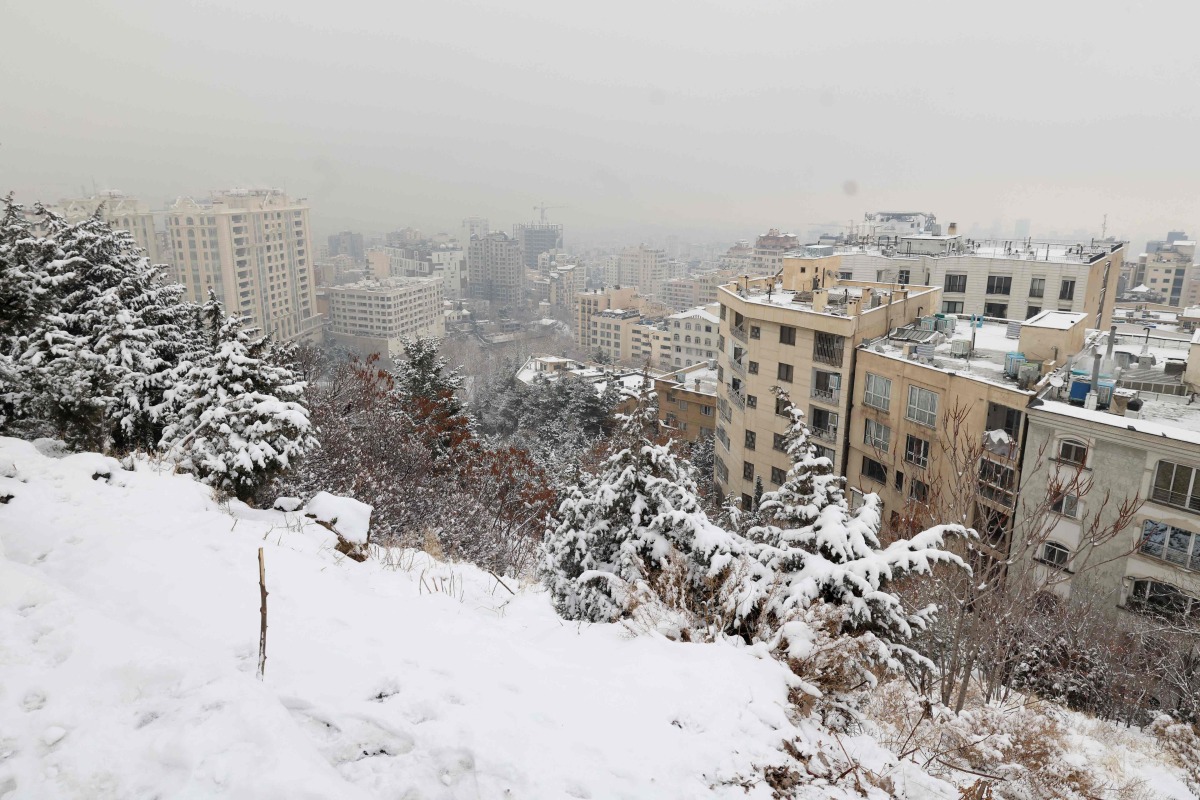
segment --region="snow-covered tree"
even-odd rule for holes
[[[426,432],[435,456],[442,457],[473,436],[473,422],[467,414],[458,394],[463,388],[464,380],[457,370],[451,370],[439,353],[440,340],[436,338],[417,338],[403,342],[404,357],[392,375],[394,397],[403,411]]]
[[[792,421],[784,443],[793,463],[783,484],[777,490],[764,493],[757,511],[762,523],[749,531],[748,536],[758,544],[758,558],[779,579],[781,586],[767,602],[764,613],[787,637],[787,621],[817,600],[842,608],[842,631],[875,633],[890,649],[892,655],[912,655],[900,642],[909,638],[915,628],[924,627],[932,608],[908,612],[888,584],[910,573],[929,573],[935,564],[948,563],[966,567],[958,556],[942,548],[946,536],[963,531],[959,525],[937,526],[882,548],[878,536],[882,520],[878,495],[866,494],[859,509],[850,508],[843,491],[844,478],[834,474],[831,460],[816,454],[800,409],[792,405],[785,392],[779,393],[786,403]]]
[[[299,401],[304,387],[287,368],[269,362],[269,340],[253,339],[240,318],[226,315],[212,292],[202,311],[202,331],[209,337],[210,347],[189,353],[174,371],[174,384],[165,394],[170,421],[159,444],[167,454],[208,483],[246,500],[276,472],[285,469],[315,445],[307,410]]]

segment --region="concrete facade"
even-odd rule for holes
[[[392,278],[329,288],[324,291],[330,308],[326,330],[338,344],[352,349],[365,356],[376,352],[388,358],[400,351],[404,338],[439,337],[444,334],[442,281],[437,278]]]

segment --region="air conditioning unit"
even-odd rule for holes
[[[1021,388],[1027,388],[1035,384],[1041,377],[1040,364],[1027,362],[1020,365],[1018,372],[1018,383]]]
[[[915,359],[917,351],[917,345],[912,343],[908,343],[904,345],[904,355],[907,360],[911,360]]]
[[[956,339],[951,341],[951,355],[959,357],[969,357],[971,354],[971,343],[969,339]]]

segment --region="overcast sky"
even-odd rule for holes
[[[858,220],[870,209],[931,211],[967,230],[1030,218],[1034,235],[1082,230],[1097,234],[1107,212],[1109,232],[1139,240],[1179,227],[1199,235],[1200,58],[1195,40],[1200,4],[1195,2],[818,3],[801,0],[613,0],[585,3],[562,0],[369,0],[230,0],[182,3],[177,0],[0,0],[0,191],[15,190],[21,200],[78,195],[82,188],[118,188],[159,205],[169,198],[235,185],[276,185],[310,200],[318,234],[345,227],[378,232],[408,225],[444,230],[472,213],[487,215],[496,229],[532,218],[535,203],[567,207],[547,212],[578,238],[676,233],[694,240],[716,240],[766,229]]]

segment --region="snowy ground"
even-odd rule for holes
[[[784,763],[782,740],[822,736],[795,728],[786,715],[787,673],[778,663],[733,646],[672,643],[652,636],[631,636],[619,626],[576,626],[556,618],[543,591],[527,588],[512,594],[489,575],[469,567],[438,565],[419,553],[402,555],[395,566],[351,562],[333,551],[334,536],[295,513],[217,506],[206,487],[140,463],[134,473],[94,454],[48,459],[26,442],[0,438],[0,504],[0,798],[254,797],[259,798],[608,798],[769,797],[761,782],[748,792],[734,783],[754,779],[763,765]],[[264,546],[270,605],[266,680],[256,678],[259,619],[257,549]],[[955,797],[955,793],[913,769],[914,797]],[[870,740],[847,742],[874,764],[887,759]],[[814,786],[812,797],[839,796]]]
[[[958,792],[907,762],[900,764],[868,735],[841,737],[788,720],[789,673],[776,662],[732,645],[680,644],[613,625],[582,626],[561,621],[541,589],[506,583],[469,566],[446,566],[418,553],[392,553],[392,563],[354,563],[334,551],[335,536],[297,514],[217,505],[206,487],[141,462],[133,473],[96,454],[46,458],[27,442],[0,438],[0,515],[0,798],[431,798],[767,798],[772,792],[761,780],[762,767],[790,763],[780,748],[785,740],[838,757],[844,751],[891,782],[900,797],[952,800]],[[269,600],[268,657],[264,681],[256,677],[259,624],[257,548],[264,547]],[[805,798],[849,797],[843,790],[813,785]],[[1090,738],[1080,749],[1095,758],[1109,757]]]

